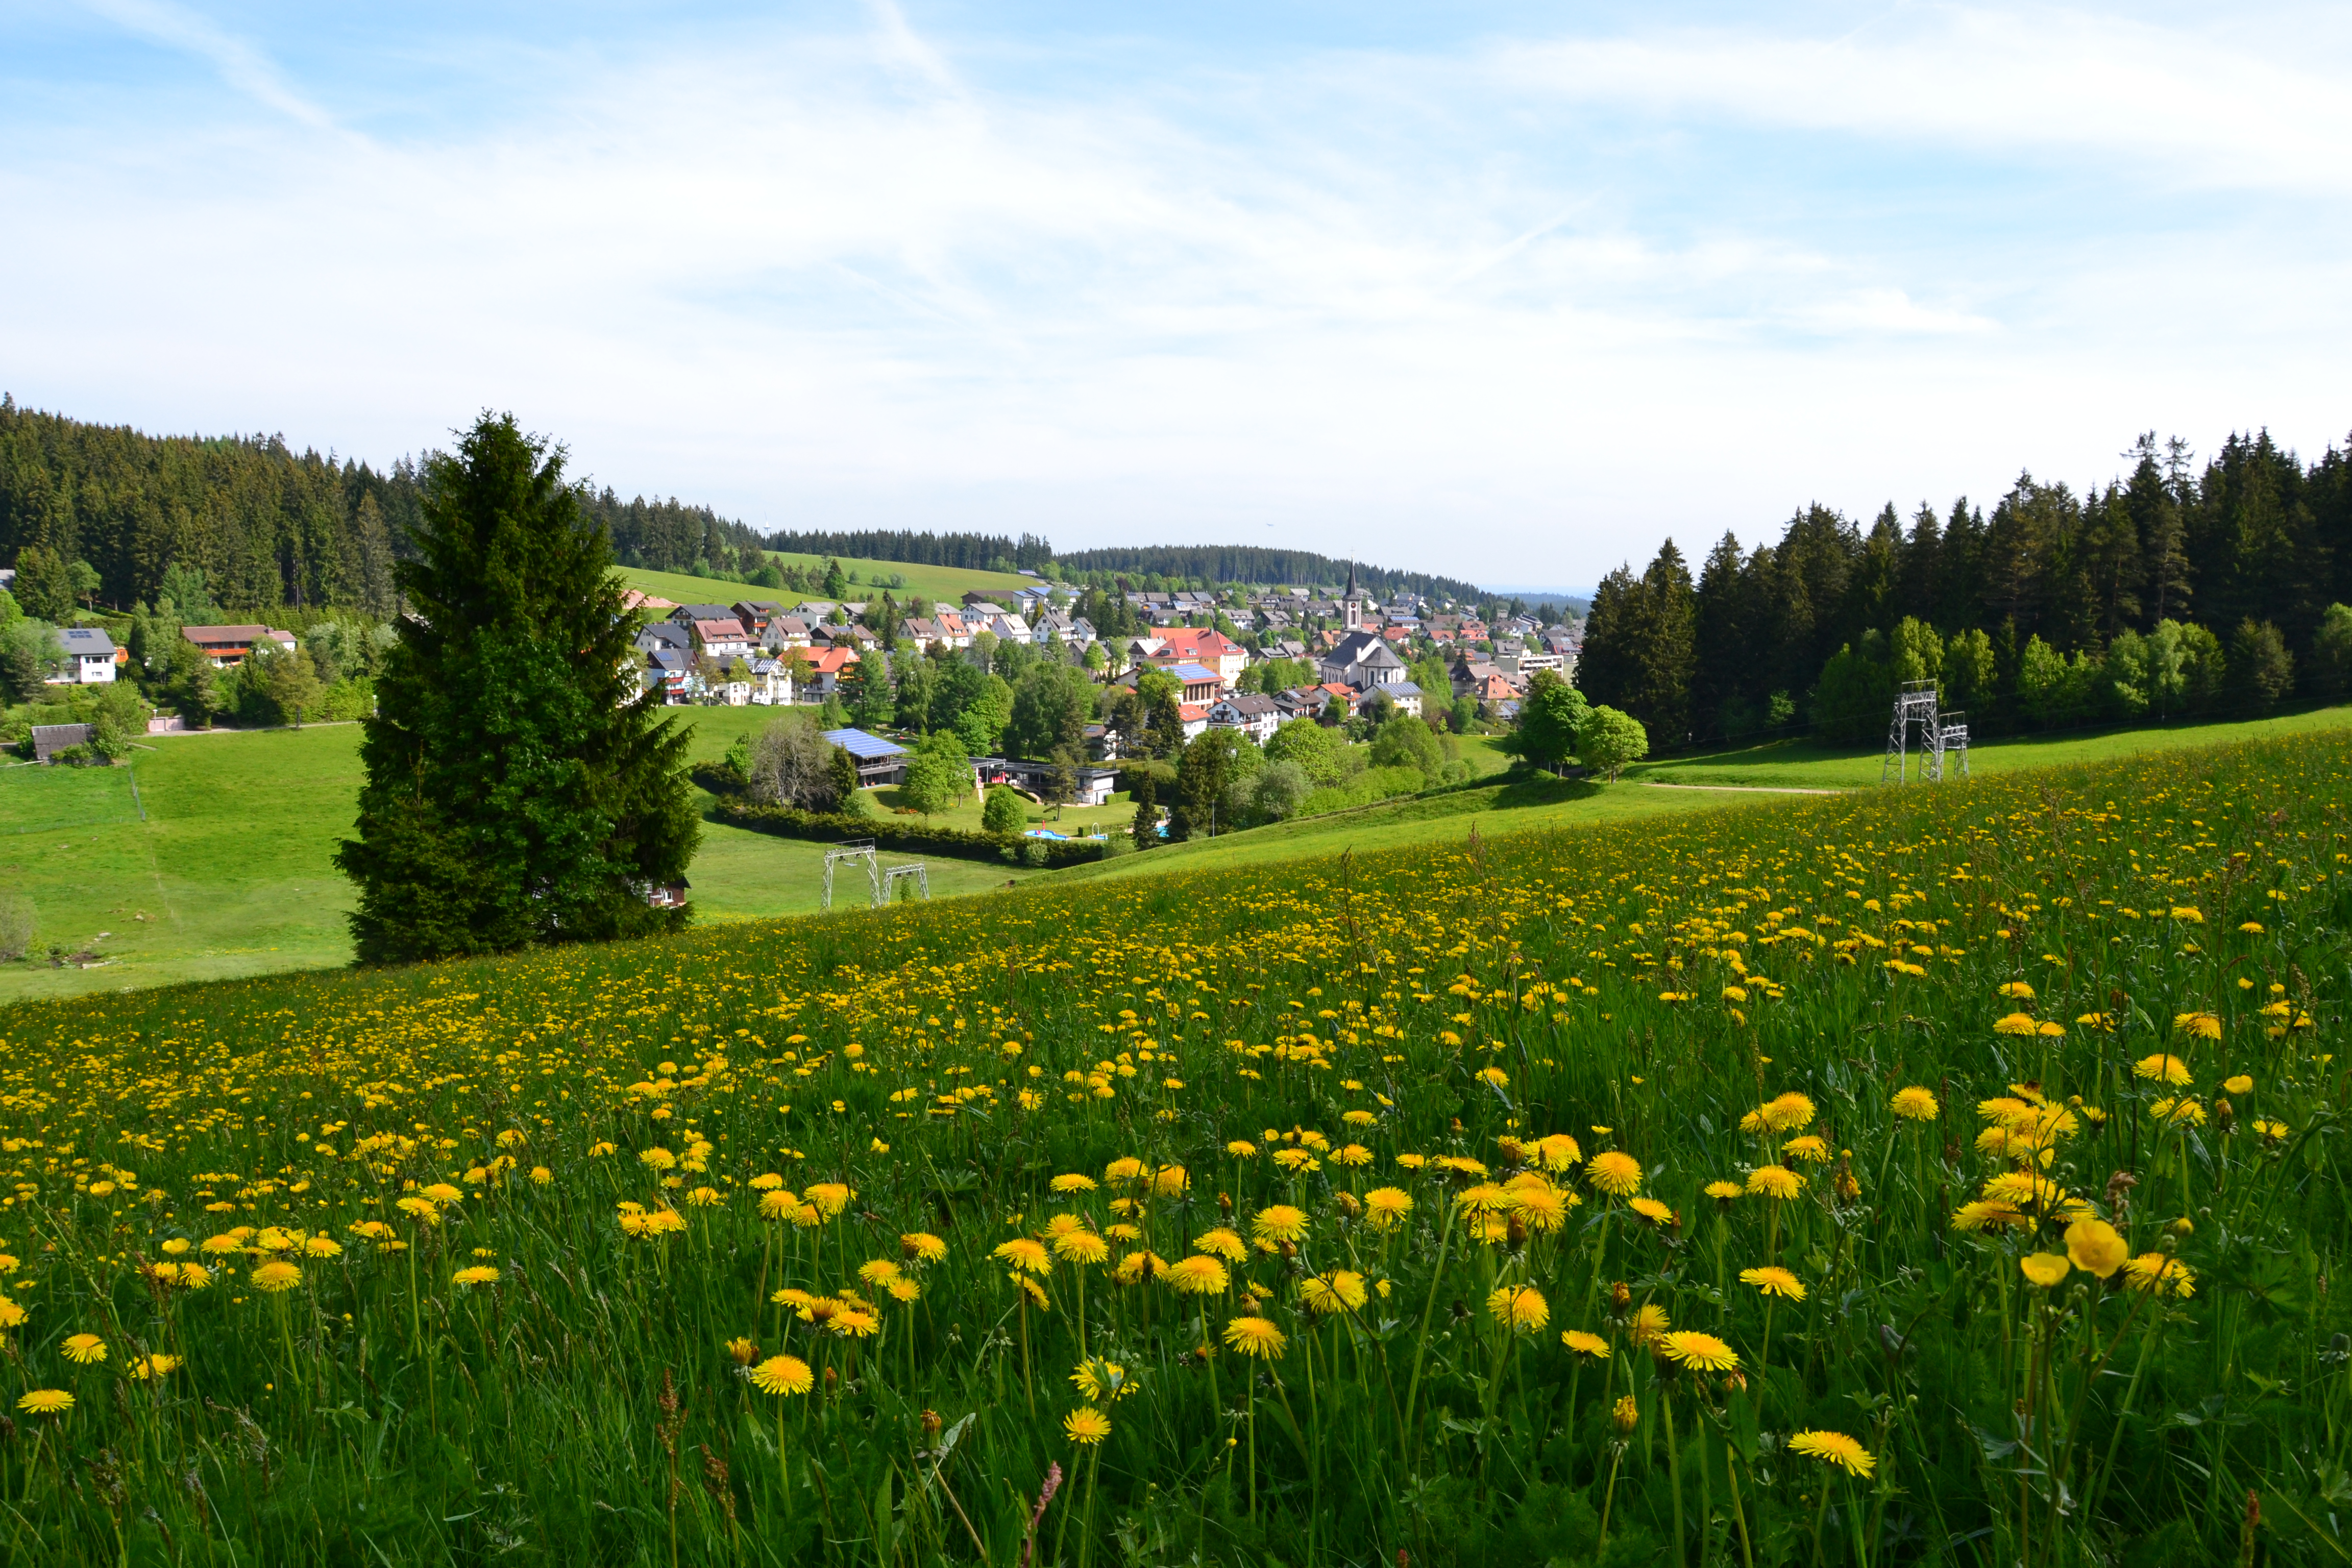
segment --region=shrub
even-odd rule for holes
[[[1619,777],[1624,765],[1648,755],[1648,742],[1645,729],[1638,721],[1612,706],[1593,706],[1579,733],[1579,756],[1586,766],[1612,780]]]
[[[999,786],[989,790],[983,807],[982,819],[985,831],[1003,836],[1016,835],[1024,830],[1027,823],[1026,807],[1021,797],[1010,788]]]

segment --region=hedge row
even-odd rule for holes
[[[1090,862],[1103,857],[1103,840],[1051,840],[1020,836],[1003,837],[987,833],[905,822],[895,818],[811,812],[790,806],[757,805],[736,799],[720,800],[712,814],[717,820],[751,830],[803,839],[839,841],[871,838],[878,848],[979,860],[1001,860],[1017,857],[1023,863],[1056,868]]]

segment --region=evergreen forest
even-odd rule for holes
[[[2083,492],[2023,473],[1988,511],[1962,498],[1941,513],[1924,502],[1906,524],[1891,503],[1866,525],[1818,504],[1797,511],[1776,543],[1748,547],[1727,531],[1696,568],[1670,539],[1641,573],[1622,565],[1600,584],[1589,616],[1577,682],[1591,700],[1633,713],[1660,749],[1811,730],[1834,743],[1862,744],[1885,735],[1891,695],[1901,681],[1936,679],[1946,709],[1961,709],[1977,732],[2266,710],[2287,699],[2340,695],[2352,668],[2352,450],[2329,449],[2307,466],[2263,432],[2233,436],[2200,467],[2182,442],[2143,436],[2126,455],[2127,473]]]

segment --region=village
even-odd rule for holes
[[[1059,662],[1087,675],[1101,715],[1084,725],[1087,755],[1070,783],[1072,805],[1102,805],[1112,796],[1116,764],[1141,751],[1140,738],[1110,717],[1121,698],[1172,698],[1175,744],[1223,728],[1263,746],[1283,724],[1300,719],[1334,726],[1401,713],[1458,733],[1509,725],[1530,679],[1541,669],[1572,678],[1582,627],[1526,613],[1488,623],[1472,610],[1405,594],[1384,602],[1359,590],[1352,576],[1336,595],[1302,588],[1124,592],[1117,600],[1145,630],[1105,636],[1081,609],[1101,592],[1044,581],[998,595],[968,591],[958,605],[887,598],[678,604],[632,588],[627,603],[648,617],[636,640],[643,685],[670,705],[855,706],[852,698],[900,677],[913,660],[961,662],[985,671]],[[887,736],[895,724],[826,731],[856,759],[862,785],[898,784],[908,752]],[[1030,794],[1044,784],[1047,757],[974,757],[979,784],[1009,784]]]

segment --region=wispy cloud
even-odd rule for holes
[[[208,64],[229,87],[268,108],[312,129],[333,129],[332,118],[289,85],[271,60],[257,46],[225,30],[196,11],[164,0],[79,0],[87,9],[150,43],[183,51]]]

